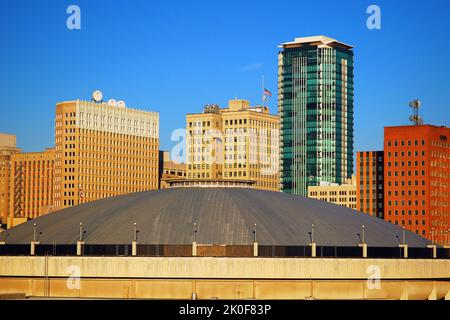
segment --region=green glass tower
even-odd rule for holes
[[[353,172],[353,120],[354,116],[353,93],[354,89],[353,80],[353,47],[333,39],[323,36],[296,38],[294,42],[281,43],[278,58],[278,110],[281,122],[280,146],[281,154],[280,158],[281,184],[282,191],[294,194],[307,195],[308,186],[320,185],[323,181],[341,184],[351,177]]]

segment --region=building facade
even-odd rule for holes
[[[297,38],[292,42],[283,43],[278,47],[282,48],[278,55],[278,108],[281,124],[281,157],[281,187],[283,192],[306,195],[309,186],[319,185],[322,181],[342,184],[353,175],[353,168],[353,47],[337,40],[322,36],[312,37]]]
[[[55,149],[49,148],[42,152],[18,153],[11,155],[10,182],[9,214],[7,225],[9,228],[46,214],[54,210],[53,204]]]
[[[249,180],[254,181],[253,187],[259,189],[279,191],[279,118],[275,115],[270,115],[268,107],[264,106],[251,107],[248,100],[229,100],[228,108],[221,108],[216,105],[207,105],[202,114],[190,114],[186,116],[187,137],[186,141],[187,147],[187,179],[238,180]]]
[[[384,151],[362,151],[357,153],[357,199],[357,210],[379,218],[384,218]]]
[[[411,125],[408,126],[385,127],[384,136],[385,219],[393,223],[401,225],[410,230],[441,244],[446,244],[450,222],[450,128],[427,125]]]
[[[204,109],[203,113],[193,114],[186,114],[186,166],[187,178],[202,179],[222,179],[223,175],[222,168],[223,168],[222,153],[222,119],[219,105],[207,105]]]
[[[12,154],[18,153],[21,151],[16,146],[16,136],[11,134],[0,133],[0,227],[6,227],[9,212],[10,186],[11,157]]]
[[[183,163],[177,163],[170,158],[170,151],[159,151],[159,189],[164,189],[170,186],[168,182],[170,180],[177,179],[177,180],[186,178],[186,165]]]
[[[352,178],[345,184],[339,185],[332,183],[323,182],[318,186],[308,186],[308,197],[332,203],[346,207],[356,210],[357,208],[357,189],[355,177]]]
[[[54,199],[56,208],[63,208],[99,199],[128,193],[154,189],[158,189],[158,156],[159,134],[159,113],[132,109],[125,107],[123,103],[117,103],[112,99],[108,103],[89,101],[77,100],[63,102],[56,104],[55,147],[56,151],[55,174],[55,195]]]

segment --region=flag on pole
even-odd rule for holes
[[[270,96],[271,98],[272,95],[270,91],[265,88],[264,89],[264,95]]]
[[[264,102],[268,102],[268,97],[267,99],[266,95],[262,95],[264,96],[262,97]]]

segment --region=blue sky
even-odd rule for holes
[[[408,124],[408,102],[417,97],[424,103],[421,111],[426,123],[450,126],[450,0],[416,1],[399,0],[393,1],[364,0],[318,1],[289,0],[279,1],[172,1],[42,0],[38,1],[0,0],[0,132],[17,133],[19,147],[27,151],[38,151],[53,145],[55,104],[60,101],[80,98],[88,100],[93,89],[101,89],[105,97],[126,100],[127,106],[160,112],[161,149],[169,149],[176,143],[169,140],[172,130],[185,127],[185,113],[200,112],[205,104],[214,103],[226,106],[228,100],[236,97],[249,99],[253,105],[261,101],[261,75],[265,75],[265,86],[275,94],[269,103],[272,113],[276,113],[277,69],[277,45],[297,37],[323,34],[355,46],[355,150],[381,149],[384,126]],[[381,7],[382,30],[370,30],[366,28],[367,8],[372,3]],[[67,7],[76,3],[81,9],[81,30],[66,29]]]

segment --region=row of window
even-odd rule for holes
[[[412,196],[413,194],[411,190],[408,190],[407,194],[404,189],[399,193],[399,191],[395,190],[393,194],[392,191],[387,191],[388,196],[393,196],[391,195],[397,196],[401,195],[402,196],[406,196],[406,193],[408,196]],[[423,196],[427,195],[426,194],[425,190],[421,190],[421,195]],[[419,196],[419,191],[417,190],[415,190],[414,193],[415,196]]]
[[[415,141],[409,140],[408,139],[406,143],[405,140],[400,140],[402,141],[393,140],[395,141],[387,141],[388,148],[389,147],[393,145],[393,146],[397,146],[400,144],[401,146],[405,146],[405,142],[408,146],[411,146],[413,142],[415,146],[418,146],[419,144],[419,140],[413,140]],[[425,140],[421,140],[420,143],[423,147],[425,144]]]
[[[426,175],[426,171],[425,170],[421,170],[420,174],[421,176],[425,176]],[[417,170],[414,171],[414,176],[419,176],[419,171]],[[399,176],[399,171],[394,171],[394,176]],[[401,176],[404,177],[406,173],[404,172],[406,171],[400,171]],[[407,171],[407,176],[412,176],[412,171]],[[392,175],[392,171],[388,171],[387,174],[390,178]]]
[[[356,195],[356,190],[342,190],[338,191],[311,191],[310,194],[312,196],[332,196],[341,195],[339,196],[348,195]]]
[[[334,197],[317,197],[318,200],[335,203],[344,203],[351,202],[355,204],[355,208],[356,206],[357,198],[355,197],[338,197],[340,198]]]
[[[254,125],[258,127],[265,127],[276,128],[278,124],[265,121],[262,121],[250,119],[247,121],[247,119],[232,119],[228,120],[224,120],[224,125],[247,125],[247,122],[251,125]],[[211,125],[210,121],[196,121],[192,122],[188,122],[188,124],[189,128],[196,127],[210,127]],[[216,123],[216,127],[219,127],[219,123],[217,121]]]
[[[20,165],[27,166],[24,168],[35,168],[39,170],[41,167],[45,167],[45,166],[49,167],[53,166],[54,162],[54,160],[41,160],[37,161],[19,160],[20,161],[15,161],[14,160],[13,165]]]
[[[145,144],[155,142],[158,138],[152,138],[141,136],[130,136],[129,134],[113,132],[107,132],[95,131],[88,129],[79,129],[80,137],[80,141],[84,142],[99,143],[117,145],[121,145],[139,147],[139,144],[135,141],[138,141]]]
[[[392,213],[392,210],[388,210],[388,214],[389,216],[393,215],[398,216],[399,214],[399,213],[403,216],[407,215],[406,214],[406,212],[408,216],[412,216],[413,214],[417,216],[419,215],[419,210],[415,209],[413,213],[413,210],[409,209],[410,210],[404,210],[398,211],[400,210],[394,210],[394,213]],[[426,215],[426,210],[421,209],[421,215],[424,216]]]
[[[401,180],[401,186],[405,186],[407,184],[408,186],[412,186],[413,185],[412,180],[408,180],[406,184],[405,180]],[[414,180],[414,186],[419,186],[419,180]],[[399,185],[399,181],[398,182],[397,180],[393,182],[394,186],[398,186]],[[392,181],[388,181],[387,184],[388,187],[391,187],[392,185]],[[421,185],[424,186],[426,185],[425,180],[421,180]]]
[[[414,152],[414,156],[417,157],[419,156],[419,152],[420,151],[416,150]],[[413,152],[412,151],[408,151],[407,154],[408,157],[411,157],[413,154]],[[425,156],[426,153],[423,149],[420,153],[421,156]],[[393,155],[394,159],[396,157],[398,157],[398,152],[394,152]],[[401,157],[405,157],[405,152],[403,151],[400,153]],[[390,152],[388,152],[388,157],[392,157],[392,153]],[[424,163],[423,161],[422,163]]]
[[[398,200],[393,200],[395,201],[389,200],[388,201],[387,205],[390,206],[398,206],[401,202],[401,206],[405,206],[406,204],[409,206],[413,205],[413,201],[412,200],[408,200],[408,201],[403,200],[400,202]],[[414,205],[417,206],[419,205],[419,202],[422,206],[424,206],[426,205],[426,201],[425,200],[421,200],[420,203],[419,200],[414,200]]]

